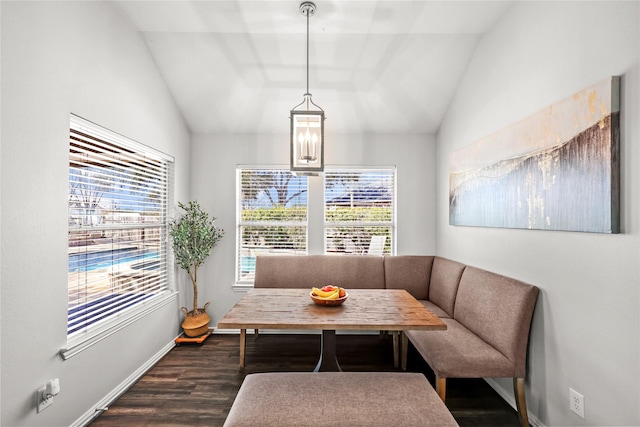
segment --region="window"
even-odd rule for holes
[[[87,339],[106,328],[113,328],[157,303],[160,296],[168,294],[167,236],[168,228],[167,215],[170,167],[173,159],[115,133],[75,116],[71,116],[69,150],[68,210],[68,341]]]
[[[238,167],[237,172],[237,222],[236,284],[249,285],[254,282],[255,256],[273,254],[305,254],[309,253],[308,238],[309,234],[321,245],[324,232],[324,254],[394,254],[396,222],[395,201],[395,168],[326,169],[323,175],[311,179],[322,180],[322,186],[314,186],[310,189],[307,176],[298,176],[283,168]],[[310,224],[308,220],[308,201],[310,197],[319,202],[323,200],[321,194],[310,194],[310,191],[324,192],[324,228],[322,221],[322,203],[314,204],[318,210],[313,216],[319,222]],[[311,250],[323,251],[322,246]]]
[[[374,255],[392,254],[395,234],[395,168],[386,169],[361,169],[329,170],[324,173],[325,227],[325,253],[376,254]]]
[[[238,190],[237,229],[237,254],[236,283],[253,283],[256,256],[260,254],[307,254],[307,210],[308,178],[304,176],[297,176],[285,169],[270,169],[238,168],[237,173]]]

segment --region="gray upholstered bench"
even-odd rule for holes
[[[421,373],[391,372],[329,372],[309,373],[295,372],[291,373],[263,373],[247,375],[238,393],[224,425],[228,427],[237,426],[338,426],[342,425],[365,426],[405,426],[436,427],[459,426],[426,378]]]

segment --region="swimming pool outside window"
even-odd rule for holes
[[[72,115],[70,123],[68,202],[68,340],[76,341],[107,326],[111,327],[153,304],[154,300],[168,292],[168,260],[167,253],[169,174],[173,159],[152,149],[76,116]]]

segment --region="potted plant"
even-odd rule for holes
[[[205,304],[203,308],[198,308],[198,290],[197,277],[198,269],[209,255],[212,248],[224,235],[224,230],[214,225],[215,217],[209,218],[209,214],[203,211],[197,201],[191,201],[186,204],[178,202],[178,206],[185,211],[183,217],[170,223],[170,235],[172,239],[172,245],[177,262],[181,268],[187,271],[193,287],[193,308],[189,311],[184,306],[180,310],[186,315],[182,324],[183,330],[188,337],[195,337],[205,334],[208,330],[210,319],[206,312],[209,302]]]

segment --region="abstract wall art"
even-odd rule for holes
[[[449,202],[450,224],[454,225],[609,233],[620,233],[619,145],[620,140],[620,77],[614,76],[589,87],[491,135],[452,153],[450,160],[450,185]]]

